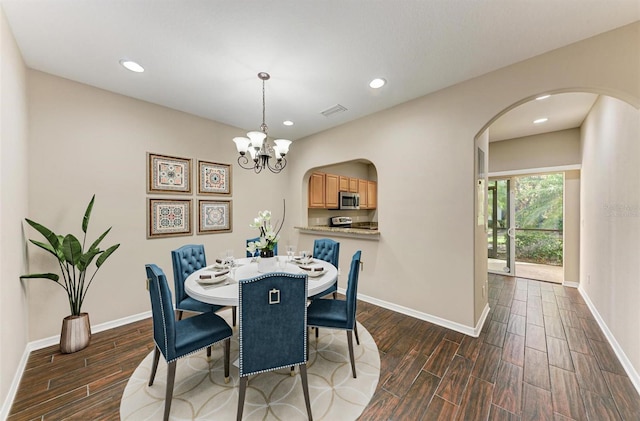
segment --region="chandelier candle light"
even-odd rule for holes
[[[287,162],[285,156],[288,152],[291,141],[284,139],[277,139],[273,141],[274,145],[272,147],[268,142],[268,128],[265,122],[265,81],[271,78],[267,72],[260,72],[257,77],[262,80],[262,123],[260,127],[260,131],[252,131],[247,133],[247,137],[236,137],[233,139],[239,152],[238,163],[243,169],[253,169],[256,173],[260,173],[263,169],[267,168],[274,173],[279,173],[285,167]],[[247,153],[251,156],[253,163],[250,162]],[[275,157],[275,164],[271,159]]]

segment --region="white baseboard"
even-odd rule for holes
[[[472,327],[448,320],[399,305],[375,298],[360,294],[358,294],[357,299],[388,309],[403,314],[432,323],[473,337],[478,337],[489,312],[489,308],[488,303],[485,307],[477,325]],[[345,290],[341,288],[338,288],[338,292],[345,294]]]
[[[0,420],[4,420],[8,417],[10,409],[14,399],[30,354],[32,351],[44,348],[59,343],[60,339],[60,334],[46,338],[30,342],[26,346],[16,371],[12,382],[4,402],[0,411]],[[91,326],[92,333],[96,333],[113,328],[131,323],[151,317],[151,311],[147,311],[142,313],[103,323]]]
[[[595,319],[602,330],[631,381],[640,395],[640,375],[635,369],[619,344],[592,302],[586,292],[581,286],[578,290],[586,303]]]
[[[568,287],[575,288],[579,288],[580,285],[579,282],[577,282],[563,281],[562,285]]]

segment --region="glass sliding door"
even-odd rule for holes
[[[512,275],[515,275],[515,238],[512,184],[512,180],[508,178],[506,179],[489,179],[488,192],[488,268],[489,272]]]
[[[564,202],[563,204],[564,178],[562,172],[552,174],[540,174],[517,177],[514,188],[515,192],[514,210],[517,227],[516,258],[517,273],[518,277],[561,283],[564,279],[563,256],[564,243],[563,234]]]

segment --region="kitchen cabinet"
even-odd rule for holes
[[[325,208],[325,173],[312,173],[309,180],[309,193],[308,208]]]
[[[339,176],[332,174],[325,174],[325,196],[324,207],[330,209],[337,209],[339,206]]]
[[[309,181],[308,198],[308,207],[319,209],[339,209],[339,191],[346,191],[359,193],[360,199],[360,209],[375,209],[377,206],[377,182],[373,181],[320,172],[316,172],[311,174]]]
[[[350,192],[357,193],[358,191],[358,179],[356,178],[349,178],[349,182],[348,191]]]
[[[376,209],[377,207],[377,182],[368,180],[370,181],[367,181],[367,205],[368,209]]]
[[[368,185],[367,180],[362,179],[358,179],[358,192],[360,200],[360,209],[368,209],[368,202],[367,197]]]
[[[339,191],[348,192],[349,190],[349,182],[350,178],[345,176],[339,176]]]

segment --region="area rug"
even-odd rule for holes
[[[316,342],[314,331],[310,330],[308,371],[309,391],[314,420],[355,420],[362,412],[375,392],[380,372],[380,360],[377,347],[373,339],[363,326],[358,324],[360,345],[354,344],[357,378],[352,377],[345,331],[326,329],[319,329],[319,337]],[[223,370],[223,350],[221,345],[214,346],[211,358],[207,359],[205,350],[178,360],[170,420],[235,420],[237,411],[239,378],[237,364],[238,349],[237,328],[234,329],[231,345],[230,383],[225,384]],[[243,420],[303,420],[307,418],[299,371],[292,377],[288,368],[249,377]],[[167,364],[161,356],[153,387],[148,385],[153,356],[152,351],[135,370],[124,391],[120,408],[121,419],[129,421],[161,420],[163,415]]]

